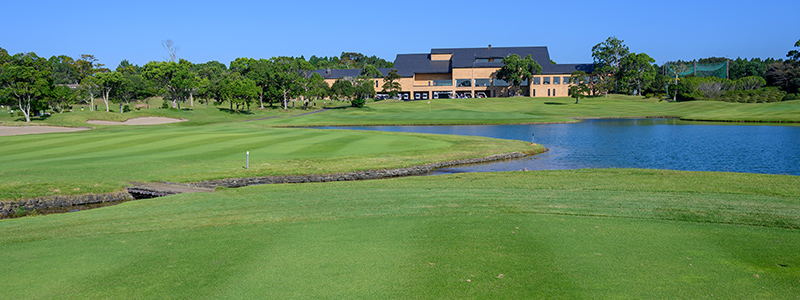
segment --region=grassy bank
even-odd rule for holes
[[[575,122],[574,118],[637,118],[649,116],[660,116],[683,117],[700,120],[765,122],[800,122],[800,101],[752,104],[700,101],[673,103],[631,96],[612,95],[608,96],[583,99],[576,105],[574,99],[565,97],[541,98],[499,98],[477,99],[433,99],[430,104],[425,101],[370,103],[363,109],[334,109],[321,113],[295,118],[283,118],[264,121],[266,124],[284,126],[359,125],[409,125],[432,124],[504,124],[566,122]]]
[[[611,169],[468,174],[356,182],[258,186],[225,190],[210,194],[188,194],[132,202],[91,211],[0,221],[0,252],[0,284],[8,298],[489,298],[794,298],[800,291],[797,249],[800,244],[800,188],[796,176]]]
[[[187,126],[182,123],[153,126],[104,126],[94,130],[69,133],[0,137],[0,179],[0,201],[52,195],[65,195],[108,192],[120,190],[131,181],[149,182],[154,181],[190,182],[213,179],[296,174],[322,174],[371,169],[396,168],[466,158],[480,157],[517,151],[542,151],[542,146],[531,146],[524,142],[473,137],[374,132],[338,131],[305,129],[272,128],[256,125],[254,121],[198,126]],[[245,169],[246,155],[250,151],[250,169]]]

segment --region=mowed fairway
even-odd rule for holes
[[[542,150],[524,142],[480,138],[413,134],[302,129],[270,128],[251,122],[196,126],[186,126],[182,124],[151,126],[111,126],[80,132],[0,137],[0,201],[52,195],[66,195],[118,191],[131,181],[159,181],[190,182],[211,179],[293,174],[320,174],[369,169],[394,168],[471,157],[479,157],[515,151]],[[248,150],[250,154],[250,169],[245,169]]]
[[[610,169],[468,174],[367,181],[254,186],[205,194],[188,194],[136,201],[89,211],[0,221],[0,286],[8,299],[36,298],[82,299],[91,298],[273,298],[650,298],[795,299],[800,292],[800,186],[796,176]]]

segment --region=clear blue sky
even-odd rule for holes
[[[6,1],[0,8],[0,46],[10,53],[33,52],[40,56],[65,55],[77,58],[82,54],[92,54],[113,70],[123,58],[139,65],[168,57],[160,42],[171,38],[179,47],[178,56],[195,63],[215,60],[227,64],[238,57],[267,58],[275,56],[337,56],[342,52],[359,52],[393,61],[397,53],[427,53],[432,48],[528,46],[548,46],[552,60],[561,63],[591,62],[591,48],[611,36],[622,39],[632,52],[649,54],[659,63],[678,59],[689,60],[706,57],[783,58],[800,38],[800,0],[730,1],[585,1],[581,0],[543,1],[412,1],[168,1]]]

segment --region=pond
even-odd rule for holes
[[[587,168],[635,168],[758,173],[800,175],[800,126],[756,125],[687,122],[674,119],[638,119],[614,120],[602,119],[570,124],[443,126],[409,126],[321,127],[327,129],[344,129],[390,131],[464,135],[531,141],[541,144],[550,149],[546,153],[523,159],[437,170],[437,173],[570,169]]]

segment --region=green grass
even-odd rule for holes
[[[359,125],[407,125],[430,124],[504,124],[560,122],[575,122],[574,118],[630,118],[650,116],[660,116],[683,117],[704,120],[733,121],[800,122],[800,101],[791,101],[774,103],[752,104],[700,101],[673,103],[640,97],[617,95],[607,97],[595,97],[581,100],[576,105],[574,99],[565,97],[541,98],[433,99],[430,105],[426,101],[396,102],[383,102],[369,103],[364,109],[334,109],[321,113],[294,118],[283,118],[264,121],[265,124],[284,126]]]
[[[543,151],[542,146],[531,146],[524,142],[473,137],[374,132],[340,131],[265,127],[252,121],[199,126],[187,126],[181,123],[153,126],[104,126],[93,130],[68,133],[0,137],[0,201],[54,195],[68,195],[119,191],[131,181],[151,182],[158,181],[193,182],[212,179],[297,174],[325,174],[359,170],[403,167],[450,160],[485,156],[516,151]],[[250,170],[245,169],[246,151],[250,151]]]
[[[0,283],[4,297],[12,298],[450,298],[656,298],[793,299],[800,293],[800,257],[796,254],[800,240],[800,185],[796,176],[649,170],[612,169],[462,174],[369,181],[257,186],[224,190],[209,194],[186,194],[132,202],[89,211],[0,221]]]

